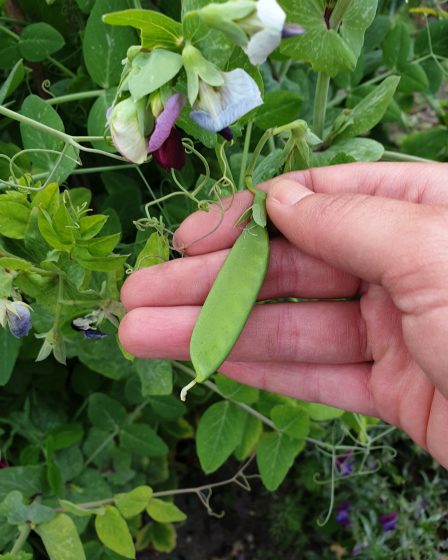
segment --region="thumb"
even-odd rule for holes
[[[267,209],[272,222],[292,243],[305,252],[330,264],[365,280],[387,286],[387,280],[400,274],[407,275],[417,261],[422,268],[430,253],[434,254],[434,246],[428,254],[428,246],[431,241],[427,231],[434,230],[434,218],[441,214],[437,208],[383,197],[361,194],[317,194],[293,180],[285,178],[276,180],[268,186]]]

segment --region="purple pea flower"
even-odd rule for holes
[[[73,320],[71,324],[72,328],[77,331],[82,332],[85,338],[90,339],[102,339],[108,335],[99,330],[96,325],[98,318],[97,314],[95,312],[93,313]]]
[[[336,457],[335,463],[337,469],[342,477],[352,474],[354,462],[352,458],[351,460],[352,452],[353,451],[349,450]]]
[[[305,33],[305,29],[299,24],[295,23],[286,23],[283,28],[282,33],[282,39],[285,39],[298,36],[298,35],[302,35]]]
[[[398,521],[398,513],[396,512],[392,512],[390,513],[381,515],[379,518],[379,521],[383,528],[383,531],[386,532],[392,531],[396,528]]]
[[[351,553],[352,558],[353,557],[357,556],[363,552],[367,547],[368,549],[368,544],[366,543],[362,543],[364,544],[357,544],[353,549]]]
[[[335,510],[336,512],[336,521],[341,524],[344,528],[348,528],[351,524],[350,517],[351,508],[350,503],[346,500],[336,506]]]
[[[6,317],[11,334],[17,338],[21,338],[27,336],[32,326],[29,307],[25,304],[16,300],[15,302],[9,302],[6,306]]]
[[[194,104],[190,113],[191,118],[204,129],[215,132],[219,132],[224,130],[244,115],[263,103],[260,91],[254,79],[242,69],[238,68],[229,72],[221,72],[224,82],[222,86],[213,87],[202,80],[199,83],[199,96]]]
[[[160,165],[166,169],[181,169],[185,164],[185,153],[182,145],[181,136],[177,129],[175,128],[175,124],[186,102],[185,96],[179,93],[175,93],[168,99],[162,112],[157,116],[155,127],[151,135],[147,149],[149,153],[152,153],[155,160]]]

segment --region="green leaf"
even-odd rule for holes
[[[429,80],[422,66],[417,63],[408,63],[401,66],[400,70],[401,74],[401,79],[397,89],[401,92],[411,94],[415,92],[427,92],[429,89]]]
[[[44,60],[50,55],[61,49],[65,43],[63,36],[53,27],[47,23],[41,22],[37,23],[32,23],[26,26],[21,34],[18,46],[22,56],[27,60],[34,62],[40,62]]]
[[[247,459],[253,451],[259,440],[263,432],[263,426],[260,420],[251,414],[248,414],[244,423],[242,440],[235,450],[235,457],[240,461]]]
[[[276,91],[266,92],[263,105],[258,108],[255,115],[255,124],[263,130],[278,126],[282,126],[293,121],[298,117],[302,104],[302,99],[296,92],[283,90],[284,91]]]
[[[54,518],[55,512],[53,509],[35,502],[29,505],[24,503],[22,494],[18,491],[14,490],[7,495],[0,505],[0,516],[5,516],[9,524],[16,525],[28,522],[35,524],[39,524],[49,521]]]
[[[113,272],[122,270],[128,258],[128,255],[117,255],[115,254],[104,257],[99,257],[93,256],[87,251],[89,250],[80,247],[76,247],[71,252],[72,256],[81,266],[87,270],[98,272]]]
[[[169,395],[172,393],[173,383],[172,365],[170,361],[162,360],[150,360],[136,359],[134,362],[134,366],[138,374],[141,384],[141,392],[142,396],[163,395]]]
[[[14,368],[20,349],[22,342],[22,340],[13,336],[10,332],[8,328],[4,328],[0,327],[0,386],[3,386],[7,384],[14,370]],[[0,261],[0,268],[2,265]]]
[[[144,247],[137,256],[136,262],[134,270],[137,270],[165,262],[169,260],[169,243],[166,237],[161,235],[157,232],[153,232],[147,240]]]
[[[88,416],[93,425],[101,429],[112,432],[120,428],[123,424],[126,418],[126,410],[120,402],[103,393],[94,393],[89,397],[88,408]]]
[[[88,73],[94,82],[106,90],[119,83],[122,70],[122,61],[126,56],[127,49],[136,42],[134,30],[111,27],[102,22],[102,16],[107,12],[128,8],[128,0],[96,0],[86,25],[83,41],[83,54]]]
[[[216,470],[222,465],[235,449],[240,442],[242,437],[242,432],[246,413],[238,406],[228,401],[221,401],[214,404],[207,409],[200,419],[198,426],[196,440],[196,447],[201,466],[205,473],[210,473]]]
[[[173,421],[177,419],[181,416],[186,412],[186,406],[181,402],[179,398],[172,395],[167,396],[161,396],[151,397],[149,400],[151,407],[156,415],[160,417],[161,419],[169,421]]]
[[[25,69],[22,60],[19,60],[12,69],[0,89],[0,105],[3,104],[4,100],[8,97],[15,91],[22,81],[25,75]]]
[[[323,152],[314,152],[311,157],[311,163],[312,167],[318,167],[330,165],[336,157],[342,155],[350,157],[355,161],[365,162],[376,161],[380,160],[384,152],[384,148],[382,144],[370,138],[350,138],[343,140],[338,140]]]
[[[60,203],[59,185],[55,182],[49,184],[44,188],[36,193],[32,199],[31,207],[40,208],[46,210],[49,215],[52,217],[59,207]]]
[[[254,171],[253,178],[254,184],[257,185],[272,178],[278,174],[281,168],[285,162],[285,156],[282,149],[276,149],[271,152],[265,157],[259,158],[258,162]]]
[[[112,506],[106,506],[104,515],[98,515],[95,519],[95,529],[100,540],[106,547],[120,555],[131,559],[135,558],[135,549],[132,537],[126,522],[116,508]]]
[[[151,538],[151,542],[154,548],[159,552],[163,552],[168,553],[174,550],[176,546],[176,531],[173,525],[169,524],[160,524],[156,523],[150,526],[149,533]]]
[[[431,52],[437,56],[448,58],[448,19],[429,22],[421,29],[416,37],[414,48],[416,57],[420,57]]]
[[[6,195],[0,195],[0,214],[1,218],[0,223],[0,235],[14,239],[24,239],[31,211],[30,208],[18,202],[8,199]]]
[[[400,80],[398,76],[391,76],[387,78],[370,93],[359,102],[351,111],[349,115],[348,125],[344,127],[340,133],[335,135],[339,139],[348,138],[356,136],[373,128],[382,118],[393,98],[393,96]]]
[[[188,517],[173,503],[169,502],[156,498],[152,498],[147,507],[147,512],[150,517],[156,521],[160,523],[164,523],[177,522],[183,521]]]
[[[107,257],[111,256],[112,251],[115,249],[121,238],[121,233],[117,233],[101,237],[100,237],[86,241],[78,241],[78,247],[83,247],[87,249],[90,255],[98,258],[103,257]]]
[[[46,440],[47,451],[52,452],[59,450],[68,448],[80,442],[83,438],[84,432],[82,424],[78,423],[71,424],[62,424],[54,428],[47,433]]]
[[[339,35],[334,29],[328,29],[323,16],[324,12],[324,3],[320,0],[281,0],[281,5],[287,11],[288,20],[301,24],[306,32],[302,35],[285,40],[280,47],[280,53],[295,60],[309,62],[314,70],[334,76],[341,71],[353,71],[360,53],[364,38],[364,33],[374,18],[378,0],[359,0],[351,3],[344,17]]]
[[[111,107],[116,95],[116,88],[112,88],[102,92],[93,104],[89,112],[87,123],[87,128],[89,136],[103,136],[106,132],[106,113],[108,108]],[[116,151],[114,146],[103,140],[92,142],[92,146],[97,149],[112,153]]]
[[[109,25],[130,26],[140,30],[141,32],[142,47],[149,50],[157,48],[178,49],[182,42],[182,28],[181,24],[161,13],[150,10],[132,9],[111,13],[104,15],[103,21]]]
[[[140,457],[160,457],[166,455],[168,452],[168,448],[164,441],[147,425],[134,423],[134,424],[124,427],[120,433],[120,439],[122,447]]]
[[[102,339],[93,341],[91,340],[83,340],[77,347],[78,357],[82,363],[95,372],[99,373],[111,379],[117,380],[130,375],[134,373],[133,364],[123,357],[116,340],[114,336],[109,336]]]
[[[121,493],[114,496],[115,504],[124,518],[128,519],[134,517],[144,511],[147,507],[153,495],[153,490],[148,486],[140,486],[127,493]]]
[[[58,514],[52,521],[38,526],[35,530],[42,540],[50,560],[84,560],[86,559],[83,547],[75,525],[71,518],[65,514]]]
[[[246,404],[253,404],[259,399],[259,389],[242,384],[221,374],[215,375],[215,381],[218,388],[221,393],[226,399],[230,399],[245,403]]]
[[[13,270],[17,270],[26,271],[31,269],[33,265],[29,261],[16,257],[0,257],[0,268],[7,268]]]
[[[315,421],[324,421],[333,419],[341,417],[345,411],[341,409],[335,408],[330,406],[317,403],[308,403],[306,407],[307,410],[311,419]]]
[[[448,128],[445,126],[437,126],[428,130],[420,131],[412,133],[404,138],[401,147],[404,152],[421,157],[438,161],[445,161],[448,157]]]
[[[280,485],[294,462],[294,459],[303,447],[303,443],[292,439],[286,435],[275,432],[266,435],[261,440],[257,448],[256,458],[262,481],[266,488],[271,491],[275,491]]]
[[[162,49],[157,49],[149,53],[142,52],[135,57],[132,63],[132,69],[127,80],[127,84],[133,100],[137,101],[143,97],[155,91],[165,84],[177,75],[183,64],[181,55]]]
[[[76,163],[78,155],[74,148],[70,146],[67,150],[56,170],[56,163],[64,146],[64,141],[46,132],[40,130],[28,124],[21,123],[20,127],[23,144],[25,149],[32,150],[51,150],[59,153],[42,152],[40,151],[30,152],[28,156],[33,166],[33,172],[41,171],[49,173],[53,172],[52,179],[62,184],[77,165]],[[58,114],[51,106],[38,96],[34,95],[29,95],[24,101],[21,108],[21,113],[27,117],[60,132],[64,132],[64,126],[62,121]]]
[[[101,230],[104,226],[108,219],[108,216],[100,214],[94,214],[96,215],[85,216],[80,219],[79,222],[81,238],[84,240],[89,240],[96,236]]]
[[[272,408],[270,415],[277,429],[288,436],[295,439],[304,439],[308,436],[309,430],[309,414],[304,408],[293,405],[279,405]]]
[[[42,464],[35,466],[30,466],[8,467],[10,468],[0,470],[0,499],[3,499],[11,490],[18,490],[27,498],[36,494],[42,493],[45,486],[45,468]]]
[[[393,69],[401,68],[407,61],[411,52],[411,39],[409,30],[406,24],[399,20],[397,23],[386,35],[383,47],[383,60],[386,66]]]

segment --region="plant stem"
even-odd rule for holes
[[[253,123],[251,119],[247,125],[243,150],[239,177],[238,188],[240,190],[244,188],[244,181],[249,153]]]
[[[14,555],[19,553],[23,547],[26,542],[31,531],[31,526],[27,523],[20,528],[19,536],[15,542],[13,547],[11,551],[11,555]]]
[[[47,60],[56,67],[64,74],[68,77],[71,78],[76,78],[76,74],[65,66],[65,65],[60,62],[56,59],[51,56],[47,56]]]
[[[321,139],[323,139],[326,113],[330,78],[327,74],[320,72],[317,77],[314,105],[313,118],[313,132]]]
[[[232,399],[224,396],[213,382],[209,381],[205,381],[203,384],[211,390],[223,398],[233,403],[261,421],[263,423],[273,429],[276,430],[274,423],[268,418],[246,404]],[[196,374],[192,369],[177,361],[173,361],[174,365],[179,369],[185,373],[186,373],[194,378]]]
[[[415,156],[408,154],[393,151],[389,151],[385,150],[381,159],[382,161],[399,162],[410,162],[433,163],[440,163],[435,160],[432,160]]]
[[[56,97],[46,100],[47,104],[52,105],[56,105],[69,102],[98,97],[105,91],[103,90],[92,90],[90,91],[80,92]]]
[[[344,16],[351,3],[351,0],[338,0],[331,14],[330,19],[330,29],[337,29],[341,23]]]

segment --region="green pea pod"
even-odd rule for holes
[[[252,219],[235,243],[223,265],[206,299],[196,323],[191,339],[190,348],[191,359],[196,372],[196,382],[203,382],[221,366],[233,348],[249,316],[265,277],[269,260],[269,240],[266,228],[260,226]],[[194,382],[185,388],[181,396],[185,397],[186,391]]]

